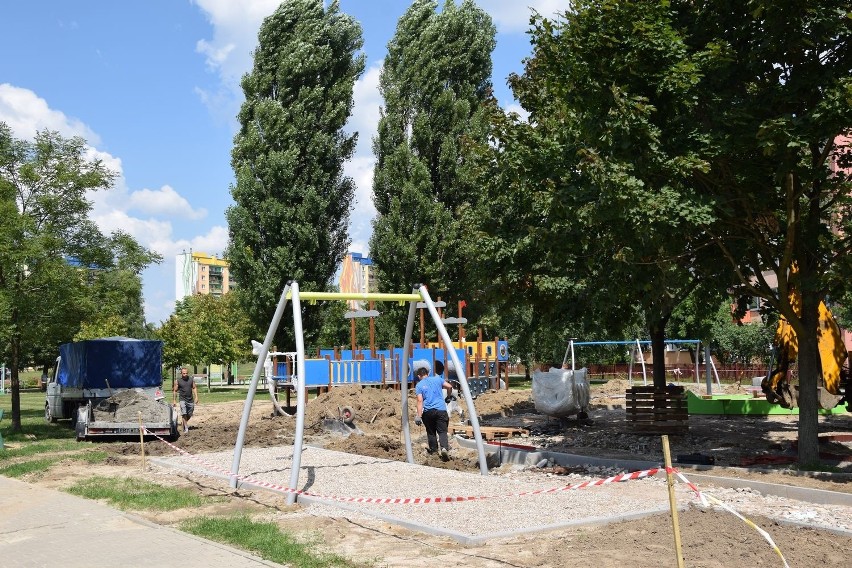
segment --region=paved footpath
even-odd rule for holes
[[[0,564],[5,568],[39,568],[43,567],[82,568],[145,568],[152,567],[209,568],[216,565],[237,568],[282,567],[245,552],[147,521],[141,518],[109,507],[98,502],[0,476]]]

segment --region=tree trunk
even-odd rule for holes
[[[20,382],[19,378],[20,356],[20,340],[18,336],[13,334],[10,341],[11,361],[11,398],[12,414],[11,433],[22,433],[20,400]]]
[[[805,333],[798,336],[798,366],[799,378],[798,401],[799,411],[798,434],[798,463],[802,466],[813,466],[819,464],[818,431],[818,404],[817,389],[822,372],[819,355],[817,335],[818,323],[818,310],[819,298],[810,293],[802,293],[802,322]]]
[[[651,348],[653,364],[652,370],[653,374],[653,385],[655,389],[663,389],[666,387],[665,364],[665,324],[653,324],[650,326]]]

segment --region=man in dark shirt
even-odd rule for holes
[[[184,433],[188,433],[188,421],[193,415],[195,406],[198,401],[197,387],[193,378],[189,376],[187,368],[182,368],[180,377],[174,384],[173,397],[173,401],[176,407],[179,401]]]

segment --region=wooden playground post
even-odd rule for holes
[[[477,337],[477,342],[475,364],[475,376],[480,379],[479,371],[480,367],[480,363],[482,359],[482,346],[483,336],[482,329],[479,327]],[[486,376],[487,374],[487,368],[486,370]]]
[[[376,357],[375,336],[375,319],[372,315],[369,319],[369,339],[371,359]],[[375,306],[375,302],[370,300],[369,305],[369,310],[372,312]]]

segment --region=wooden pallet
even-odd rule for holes
[[[480,426],[480,432],[483,438],[488,441],[496,439],[502,439],[514,437],[528,437],[530,432],[526,429],[503,427],[498,427]],[[452,429],[453,434],[462,434],[472,438],[474,435],[472,426],[466,425],[461,426],[453,426]]]
[[[668,388],[664,390],[657,390],[653,387],[643,387],[628,388],[626,399],[626,418],[628,431],[636,433],[685,434],[688,430],[688,415],[686,395],[682,387]]]

